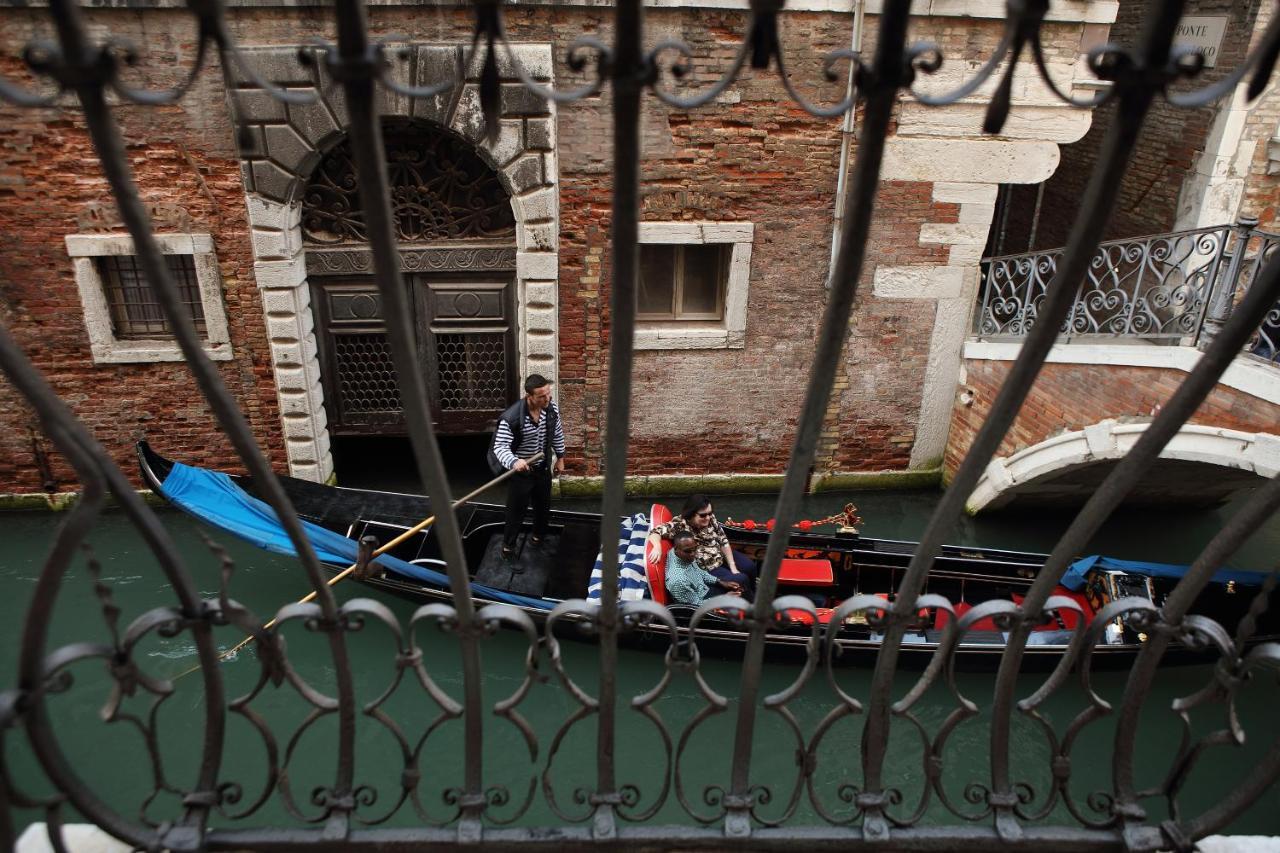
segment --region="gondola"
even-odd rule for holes
[[[456,510],[476,604],[503,603],[517,607],[540,623],[564,599],[599,598],[600,515],[553,509],[550,534],[535,548],[525,534],[513,561],[500,555],[504,511],[501,505],[472,502]],[[833,532],[793,531],[779,575],[778,596],[798,594],[814,605],[786,612],[765,636],[771,654],[805,654],[818,621],[825,637],[839,604],[853,596],[871,594],[890,601],[915,550],[915,543],[865,537],[848,527]],[[946,597],[953,609],[923,606],[901,645],[903,665],[925,665],[943,641],[947,622],[990,600],[1019,602],[1046,561],[1044,554],[964,546],[945,546],[931,568],[925,592]],[[279,477],[324,567],[336,573],[356,561],[359,540],[390,541],[437,511],[425,496],[327,486],[288,477]],[[168,460],[143,441],[136,445],[143,479],[158,494],[192,516],[273,552],[292,555],[294,550],[250,477],[222,474]],[[1024,659],[1030,669],[1050,666],[1062,656],[1082,619],[1087,624],[1110,600],[1137,595],[1159,605],[1172,589],[1184,567],[1091,557],[1075,562],[1055,592],[1079,606],[1058,609],[1032,631]],[[362,583],[421,602],[449,602],[453,598],[438,541],[429,529],[407,539],[376,559],[378,571],[359,578]],[[644,532],[671,514],[657,503],[648,514],[620,520],[621,599],[647,597],[668,605],[659,571],[644,557]],[[1198,600],[1196,611],[1234,630],[1266,575],[1225,570],[1218,572]],[[994,619],[974,620],[955,649],[957,664],[966,669],[996,665],[1008,636]],[[878,650],[883,636],[861,611],[841,620],[832,645],[841,662],[868,663]],[[1146,639],[1139,629],[1120,619],[1100,632],[1093,651],[1094,667],[1127,666]],[[747,630],[732,612],[708,612],[696,628],[697,649],[733,655],[747,639]],[[760,562],[771,532],[725,522],[731,546]],[[671,632],[661,624],[638,624],[627,640],[642,647],[668,649]],[[1280,620],[1263,614],[1253,638],[1257,642],[1280,637]],[[687,638],[693,607],[669,603],[681,639]],[[1175,645],[1165,656],[1166,663],[1200,660],[1197,650]]]

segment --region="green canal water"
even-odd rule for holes
[[[184,788],[194,776],[202,736],[203,694],[199,675],[178,679],[175,693],[156,707],[144,692],[125,699],[118,722],[104,722],[100,715],[111,684],[100,660],[75,665],[70,688],[48,703],[69,765],[105,800],[128,816],[144,813],[158,821],[178,813],[180,796],[164,790],[147,805],[154,784],[144,732],[154,725],[168,785]],[[485,784],[507,786],[512,802],[493,811],[499,817],[511,815],[536,781],[536,794],[520,824],[543,825],[559,822],[546,803],[540,778],[557,731],[579,707],[555,677],[535,684],[518,708],[538,735],[538,753],[531,758],[520,732],[498,716],[485,715]],[[1272,675],[1244,685],[1234,710],[1248,738],[1243,746],[1212,747],[1193,771],[1181,804],[1184,814],[1198,814],[1242,778],[1280,731],[1275,709],[1280,687]],[[1215,510],[1124,511],[1101,531],[1090,550],[1127,558],[1186,562],[1193,558],[1239,502]],[[402,679],[383,707],[410,745],[424,737],[420,802],[430,817],[446,816],[443,791],[461,781],[462,723],[438,720],[439,710],[415,680]],[[0,657],[0,683],[14,685],[20,629],[36,580],[63,514],[0,514],[0,539],[5,543],[0,608],[10,639]],[[89,543],[125,625],[146,611],[175,601],[154,560],[121,515],[109,512],[98,521]],[[1169,703],[1208,684],[1209,666],[1164,669],[1147,703],[1137,748],[1142,786],[1155,786],[1165,773],[1184,728]],[[292,563],[214,533],[235,564],[231,595],[264,619],[308,590]],[[852,499],[861,508],[867,536],[917,539],[938,496],[920,491],[814,495],[804,509],[807,517],[822,517]],[[948,797],[965,807],[965,785],[987,781],[991,674],[961,674],[956,687],[985,709],[953,732],[944,755]],[[403,762],[396,733],[373,717],[360,715],[357,734],[357,781],[379,792],[375,803],[360,809],[365,817],[379,816],[396,805]],[[622,704],[617,752],[620,782],[637,785],[643,807],[662,790],[665,766],[662,738],[649,721]],[[83,555],[65,578],[49,629],[53,647],[78,641],[108,642],[110,634]],[[1071,520],[1067,513],[967,518],[949,540],[958,543],[1045,551]],[[757,729],[753,781],[773,791],[765,814],[779,814],[789,803],[797,772],[795,735],[780,714],[764,711]],[[734,711],[712,716],[696,730],[682,763],[681,779],[688,799],[704,813],[703,789],[727,778]],[[287,776],[298,805],[309,816],[311,791],[333,781],[336,725],[329,715],[304,728],[293,747]],[[845,813],[840,788],[858,784],[860,715],[837,722],[823,743],[812,787],[831,811]],[[395,637],[376,621],[348,637],[359,702],[372,703],[396,682]],[[590,717],[568,730],[555,756],[549,779],[559,803],[580,814],[573,792],[592,785],[597,749]],[[243,787],[242,809],[263,791],[266,763],[263,741],[243,716],[230,717],[222,778]],[[1085,728],[1072,752],[1073,794],[1082,804],[1091,791],[1108,789],[1114,724],[1105,717]],[[518,689],[524,677],[525,642],[518,633],[504,630],[483,642],[484,695],[489,706]],[[909,720],[894,722],[887,770],[891,785],[902,790],[904,815],[920,798],[925,762],[919,736]],[[209,532],[180,514],[163,510],[160,517],[180,548],[201,595],[216,595],[220,565],[203,540]],[[249,707],[273,729],[282,753],[312,709],[288,683],[264,688]],[[1018,714],[1012,740],[1019,777],[1037,791],[1037,804],[1051,787],[1046,734],[1033,720]],[[335,671],[325,643],[296,624],[286,629],[289,657],[301,675],[322,690],[331,692]],[[706,704],[690,674],[677,673],[656,707],[675,739]],[[150,675],[172,677],[194,664],[193,648],[184,636],[169,641],[151,634],[135,657]],[[461,669],[450,637],[424,625],[418,630],[431,674],[446,692],[461,697]],[[821,669],[787,706],[807,737],[837,700]],[[663,677],[662,658],[653,652],[621,651],[619,689],[627,698],[648,690]],[[8,731],[4,748],[11,777],[32,796],[52,790],[20,733]],[[1280,553],[1280,524],[1273,523],[1247,542],[1233,563],[1240,568],[1270,569]],[[1229,829],[1237,833],[1280,834],[1277,789],[1271,790]],[[1075,680],[1049,701],[1042,712],[1060,738],[1087,702]],[[938,684],[917,705],[917,720],[934,733],[958,705],[945,684]],[[568,671],[586,690],[595,690],[595,647],[581,641],[563,645]],[[252,690],[259,666],[250,651],[222,665],[229,697]],[[719,515],[763,519],[772,514],[772,497],[725,496],[716,500]],[[351,584],[338,586],[339,598],[374,597],[407,626],[416,605]],[[702,671],[714,689],[736,696],[738,671],[733,661],[706,660]],[[1191,713],[1190,734],[1197,737],[1225,726],[1230,709],[1214,703]],[[274,793],[246,825],[300,825]],[[843,667],[836,674],[841,689],[861,701],[867,698],[869,670]],[[762,682],[766,692],[782,691],[800,672],[798,665],[767,663]],[[1097,673],[1093,686],[1105,700],[1118,703],[1126,673]],[[669,823],[691,822],[672,792],[654,820]],[[793,823],[821,822],[805,792]],[[925,822],[955,822],[934,798]],[[1027,674],[1019,686],[1020,696],[1032,695],[1044,677]],[[411,805],[405,804],[390,824],[420,822]],[[223,629],[218,639],[225,649],[241,639],[234,629]],[[895,689],[901,697],[918,675],[901,673]],[[17,814],[19,826],[43,816],[30,809]],[[1152,814],[1164,815],[1161,801],[1147,801]],[[561,503],[594,510],[592,502]],[[1061,807],[1052,818],[1068,821]]]

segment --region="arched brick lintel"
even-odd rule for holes
[[[1007,504],[1022,491],[1084,465],[1117,460],[1128,452],[1147,429],[1147,424],[1120,423],[1108,418],[1079,431],[1065,432],[1006,457],[992,460],[966,503],[966,510],[972,514]],[[1223,428],[1190,424],[1184,425],[1160,453],[1160,458],[1221,466],[1254,473],[1269,479],[1280,473],[1280,436],[1267,433],[1253,433]]]

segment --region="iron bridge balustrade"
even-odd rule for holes
[[[1258,229],[1255,218],[1243,218],[1235,224],[1108,241],[1098,245],[1060,330],[1062,343],[1123,338],[1196,346],[1206,345],[1260,269],[1276,254],[1280,235]],[[1064,249],[1052,249],[983,258],[981,291],[973,331],[982,340],[1016,340],[1026,335],[1037,320],[1048,285],[1059,267]],[[1280,361],[1280,305],[1276,305],[1244,348],[1245,354],[1272,362]]]
[[[954,103],[996,79],[983,130],[998,134],[1010,109],[1014,78],[1029,63],[1061,100],[1085,109],[1112,98],[1120,102],[1066,248],[1037,270],[1034,322],[1018,328],[1025,344],[970,450],[936,509],[891,603],[870,595],[844,601],[826,628],[814,622],[805,663],[786,690],[761,696],[765,631],[787,611],[814,609],[805,598],[775,598],[784,538],[770,539],[754,604],[726,596],[707,602],[695,616],[691,659],[676,650],[672,616],[650,601],[618,603],[616,553],[606,547],[602,605],[567,600],[538,628],[522,611],[501,604],[477,608],[469,592],[458,520],[444,511],[437,526],[456,605],[426,604],[403,626],[386,607],[369,599],[335,600],[286,496],[197,335],[151,230],[113,117],[114,103],[169,105],[185,96],[215,49],[228,82],[233,68],[288,104],[308,99],[260,78],[233,41],[219,0],[190,0],[199,49],[186,79],[170,92],[134,89],[119,74],[132,49],[114,40],[93,41],[75,0],[49,0],[56,40],[29,44],[22,60],[54,93],[0,80],[0,97],[23,107],[46,107],[70,95],[79,107],[144,272],[202,394],[286,527],[317,600],[283,607],[273,628],[231,598],[229,561],[217,597],[202,600],[169,534],[11,336],[0,326],[0,367],[78,474],[83,493],[53,542],[22,629],[17,682],[0,696],[4,743],[0,834],[13,843],[13,807],[44,809],[55,840],[73,812],[142,849],[404,849],[426,845],[563,847],[589,845],[923,849],[1000,841],[1008,849],[1190,849],[1196,840],[1221,829],[1272,785],[1280,771],[1280,739],[1261,731],[1250,770],[1201,813],[1177,808],[1189,772],[1213,745],[1245,742],[1231,705],[1245,680],[1280,663],[1280,645],[1247,643],[1273,586],[1264,587],[1234,635],[1188,609],[1217,566],[1280,505],[1280,481],[1268,481],[1210,543],[1161,609],[1139,599],[1116,600],[1086,628],[1081,619],[1068,651],[1032,695],[1019,697],[1017,679],[1030,628],[1049,612],[1078,606],[1050,594],[1071,558],[1139,479],[1271,311],[1280,293],[1280,259],[1262,257],[1195,369],[1081,511],[1022,602],[988,602],[957,619],[950,601],[921,593],[934,559],[1018,410],[1060,330],[1076,321],[1078,300],[1146,111],[1156,96],[1189,108],[1211,103],[1245,80],[1252,98],[1268,84],[1280,46],[1280,15],[1244,64],[1218,83],[1196,89],[1202,57],[1172,44],[1182,2],[1152,1],[1140,45],[1092,50],[1088,67],[1113,86],[1089,100],[1073,101],[1048,74],[1041,39],[1046,0],[1011,1],[999,47],[966,83],[943,96],[921,92],[915,82],[943,64],[939,47],[907,43],[908,1],[885,0],[871,57],[840,49],[826,57],[827,76],[852,75],[849,97],[834,105],[812,105],[793,87],[778,34],[782,0],[753,0],[739,51],[718,82],[692,95],[670,86],[693,58],[690,47],[669,41],[645,51],[642,0],[617,1],[613,44],[583,36],[569,50],[568,65],[589,79],[577,90],[554,90],[533,82],[510,49],[498,0],[476,1],[473,49],[481,66],[480,100],[489,132],[496,132],[500,52],[533,93],[567,103],[610,89],[613,107],[612,288],[602,538],[608,542],[623,508],[632,384],[641,104],[649,96],[682,111],[709,104],[746,69],[774,69],[790,97],[813,115],[836,117],[859,105],[862,127],[830,285],[788,470],[774,515],[782,531],[796,521],[863,266],[884,149],[894,106],[905,95],[934,106]],[[415,355],[397,250],[376,89],[424,100],[460,84],[453,78],[410,89],[387,73],[392,48],[370,39],[365,6],[357,0],[336,0],[337,42],[302,49],[305,61],[324,64],[350,107],[349,135],[369,242],[419,475],[439,506],[452,501]],[[50,710],[77,663],[107,663],[115,686],[104,719],[141,729],[152,758],[153,794],[176,794],[182,806],[163,820],[120,812],[81,779],[50,721]],[[96,583],[110,638],[50,647],[46,627],[64,577],[110,495],[154,552],[176,601],[123,624],[107,583]],[[1173,641],[1209,649],[1219,658],[1204,689],[1167,709],[1187,733],[1170,756],[1172,771],[1156,790],[1137,789],[1134,732],[1157,665]],[[188,638],[197,650],[204,702],[199,765],[183,782],[167,776],[157,711],[175,692],[135,650],[152,635]],[[949,737],[982,707],[955,686],[955,650],[964,633],[989,617],[1010,634],[989,702],[990,770],[946,765]],[[457,779],[437,780],[383,706],[397,691],[412,691],[437,714],[431,727],[460,724],[466,760]],[[735,611],[750,630],[736,698],[722,695],[701,678],[697,624],[712,610]],[[1117,709],[1091,690],[1092,650],[1108,620],[1126,614],[1149,633]],[[669,628],[673,643],[661,680],[639,696],[618,695],[618,636],[643,620]],[[831,654],[838,625],[859,615],[885,635],[866,696],[845,693]],[[364,624],[386,630],[397,666],[385,695],[357,706],[347,633]],[[528,644],[523,681],[491,708],[481,702],[482,646],[500,624],[521,631]],[[940,649],[906,694],[895,701],[893,687],[903,636],[921,606],[951,613]],[[729,776],[692,792],[684,776],[685,744],[717,713],[733,721]],[[620,709],[628,705],[653,725],[662,783],[644,791],[615,760]],[[402,746],[401,790],[374,791],[356,775],[355,734],[359,723],[383,727]],[[538,771],[522,794],[486,779],[482,748],[494,725],[514,725]],[[321,719],[333,720],[334,773],[301,803],[288,773],[297,740]],[[1110,787],[1083,795],[1073,788],[1072,748],[1107,715],[1115,715]],[[566,801],[556,790],[558,745],[588,717],[597,722],[595,782]],[[227,697],[212,630],[228,624],[254,636],[260,678],[245,696]],[[547,665],[576,706],[545,748],[518,706]],[[589,621],[598,635],[599,683],[593,695],[567,673],[553,626],[568,617]],[[753,748],[762,709],[782,719],[798,760],[794,779],[753,778]],[[249,723],[261,743],[266,769],[258,782],[228,777],[224,767],[229,715]],[[457,639],[463,679],[457,696],[435,682],[415,633],[431,625]],[[920,799],[907,803],[893,779],[890,732],[906,727],[928,757]],[[281,638],[282,625],[318,634],[331,659],[332,683],[310,683],[294,668]],[[1051,755],[1050,786],[1033,787],[1011,762],[1015,719],[1038,728]],[[255,714],[254,704],[270,689],[292,690],[313,710],[286,739]],[[655,706],[673,675],[695,676],[707,707],[681,726],[665,721]],[[804,732],[787,705],[822,673],[837,699],[817,728]],[[1074,676],[1089,703],[1063,730],[1041,714],[1045,701]],[[23,736],[53,785],[47,796],[11,774],[14,740]],[[825,745],[836,722],[862,716],[862,754],[852,763]],[[950,686],[955,709],[933,732],[917,714],[919,699],[934,685]],[[540,778],[547,804],[564,822],[555,827],[505,827],[530,809]],[[1194,737],[1186,712],[1216,702],[1227,708],[1229,727]],[[254,821],[269,799],[312,828],[263,827]],[[1186,257],[1215,256],[1227,232],[1210,230],[1192,237]],[[692,819],[691,826],[650,825],[659,809],[674,804]],[[150,697],[152,714],[131,717],[120,712],[123,696]],[[1169,820],[1154,821],[1142,803],[1152,796],[1174,803]],[[1212,271],[1185,304],[1198,325]],[[1122,328],[1159,327],[1133,304]],[[823,823],[790,825],[803,799]],[[941,807],[958,825],[927,823],[926,810]],[[413,827],[379,827],[403,811],[415,816]],[[1158,257],[1149,244],[1137,244],[1139,269]],[[426,803],[427,781],[439,784],[439,801]],[[817,772],[835,762],[839,784]]]

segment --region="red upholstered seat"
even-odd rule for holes
[[[781,561],[779,576],[779,582],[791,585],[820,586],[827,586],[832,584],[834,579],[833,567],[829,559],[802,559],[786,558]]]
[[[798,623],[807,625],[812,624],[813,618],[807,611],[796,609],[790,609],[785,612],[786,617]],[[834,612],[834,608],[816,608],[817,619],[820,624],[828,624],[830,621]]]
[[[658,559],[656,563],[651,560],[653,545],[647,541],[645,551],[645,570],[652,600],[664,606],[668,604],[667,592],[665,588],[665,567],[671,543],[665,539],[660,539]],[[651,505],[650,516],[651,528],[671,520],[672,514],[666,506],[661,504]]]
[[[1085,624],[1089,624],[1094,616],[1094,611],[1084,596],[1059,585],[1053,590],[1052,595],[1069,598],[1077,602],[1083,611]],[[1068,630],[1074,630],[1081,617],[1074,611],[1064,609],[1059,612],[1064,627]],[[1024,598],[1023,596],[1014,596],[1015,603],[1021,604]]]
[[[990,618],[980,620],[969,627],[971,631],[997,631],[998,629]],[[957,618],[963,617],[973,606],[966,602],[959,602],[953,605]],[[937,614],[936,627],[941,630],[949,620],[949,616],[945,610],[939,610]]]

